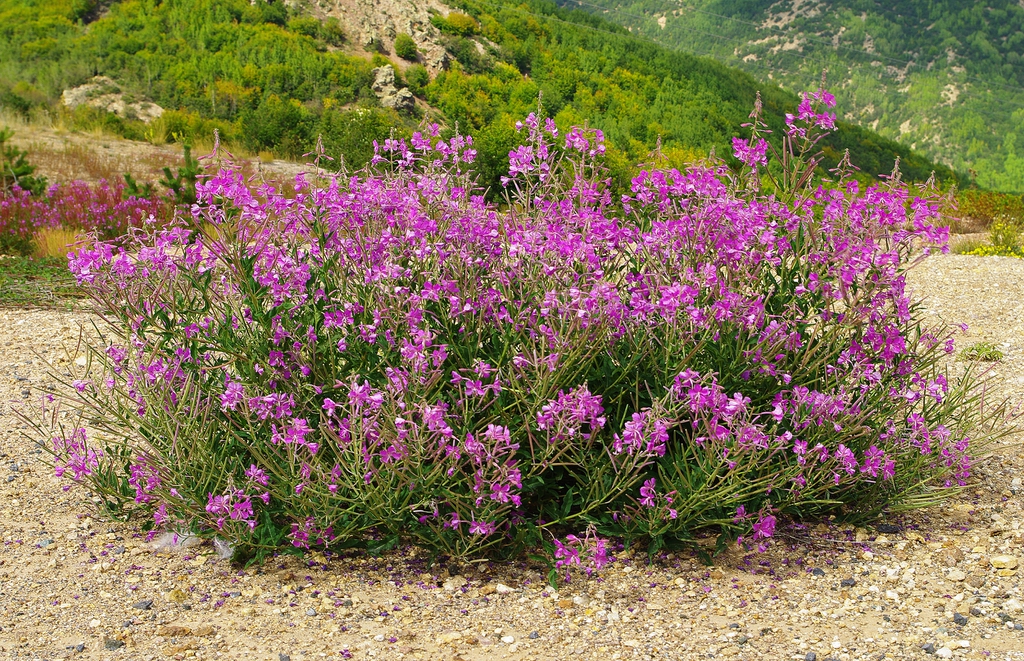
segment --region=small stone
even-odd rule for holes
[[[971,576],[966,581],[967,585],[973,588],[978,589],[984,585],[985,579],[979,576]]]
[[[934,653],[938,658],[948,659],[953,657],[953,653],[951,649],[947,647],[941,647]]]
[[[495,585],[495,591],[499,594],[507,594],[515,591],[514,589],[506,585],[500,583]]]
[[[964,554],[959,548],[947,548],[936,554],[936,561],[941,564],[947,567],[955,567],[958,563],[964,559]]]
[[[1007,599],[1003,604],[1003,609],[1009,613],[1018,613],[1024,611],[1024,606],[1019,600],[1015,598]]]
[[[965,626],[968,622],[968,618],[960,613],[954,613],[953,618],[953,622],[960,626]]]
[[[278,657],[279,661],[291,661],[291,659],[289,655],[280,652]]]
[[[529,634],[528,638],[531,639],[538,639],[540,634],[536,631],[534,631]]]
[[[985,615],[981,608],[977,607],[978,606],[974,606],[970,608],[970,615],[978,617]]]
[[[1000,555],[996,556],[992,556],[989,561],[992,567],[998,569],[1003,569],[1012,570],[1017,568],[1018,564],[1018,560],[1016,557],[1007,555]]]
[[[341,602],[342,607],[352,607],[354,603],[352,599],[343,599]]]
[[[93,618],[95,619],[90,620],[89,625],[90,628],[96,628],[100,626],[102,622],[98,619]]]
[[[814,576],[823,576],[825,575],[825,571],[820,568],[815,567],[811,570],[811,574]]]
[[[104,647],[106,650],[113,651],[119,649],[124,646],[124,642],[116,639],[106,638],[104,640]]]
[[[841,587],[853,587],[856,585],[856,581],[853,577],[849,577],[841,580]]]
[[[805,661],[817,661],[817,656],[815,652],[811,651],[806,654],[804,658]]]
[[[179,588],[174,588],[167,594],[167,598],[172,602],[178,604],[182,604],[188,600],[188,594]]]
[[[84,643],[81,643],[74,646],[74,651],[78,653],[84,652],[85,648],[85,647]]]
[[[511,644],[515,642],[515,638],[512,636],[508,635],[506,636],[502,636],[500,640],[504,643],[509,644]]]
[[[966,574],[962,571],[958,569],[954,569],[947,574],[948,581],[949,580],[957,582],[963,581],[967,578]]]
[[[935,654],[935,648],[933,643],[929,642],[921,646],[922,651],[928,654]]]
[[[310,608],[306,610],[306,615],[311,617],[315,617],[317,615],[317,611],[313,608]]]
[[[150,610],[154,603],[152,599],[146,599],[135,603],[132,607],[136,609],[143,610]]]
[[[442,586],[445,591],[453,591],[466,585],[468,581],[460,575],[456,575],[451,577],[443,582]]]
[[[1013,627],[1015,631],[1019,631],[1024,630],[1024,626],[1020,623],[1014,623]]]

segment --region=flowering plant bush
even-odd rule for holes
[[[532,115],[519,125],[525,143],[512,153],[506,205],[492,207],[480,196],[467,169],[476,154],[468,137],[441,138],[437,129],[379,145],[372,166],[358,177],[297,177],[294,199],[266,186],[254,189],[229,169],[200,182],[191,216],[168,228],[133,228],[118,245],[99,240],[70,256],[70,267],[109,323],[83,371],[48,403],[49,423],[37,427],[49,440],[59,473],[89,485],[113,508],[133,508],[159,526],[225,537],[250,550],[362,544],[381,549],[402,539],[445,554],[510,553],[582,529],[551,547],[562,570],[609,559],[600,534],[648,541],[652,550],[710,529],[759,544],[772,537],[778,516],[875,515],[883,510],[923,505],[969,478],[972,458],[994,432],[974,378],[948,378],[940,365],[954,345],[949,331],[925,327],[904,280],[915,244],[944,246],[946,235],[935,226],[937,203],[893,181],[865,189],[842,175],[831,185],[810,185],[815,136],[832,122],[829,95],[806,96],[778,154],[767,144],[756,112],[750,139],[734,145],[744,168],[737,174],[718,164],[641,171],[627,196],[613,202],[603,177],[601,132],[576,127],[566,133]],[[791,169],[772,184],[760,169],[770,155]]]
[[[105,180],[94,186],[82,181],[50,186],[39,197],[14,185],[9,191],[0,191],[0,252],[30,254],[34,235],[42,229],[65,229],[96,233],[100,238],[111,239],[123,235],[129,227],[139,227],[150,218],[165,221],[170,216],[171,206],[163,199],[132,196],[125,189],[125,184],[120,182],[109,183]]]

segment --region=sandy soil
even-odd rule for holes
[[[157,553],[132,524],[97,518],[87,493],[77,486],[64,491],[10,410],[47,382],[45,360],[60,365],[62,344],[73,344],[82,315],[46,311],[0,310],[0,416],[0,658],[317,660],[322,659],[798,659],[819,660],[955,658],[1024,660],[1024,609],[1017,563],[1022,561],[1021,451],[1014,438],[999,446],[969,490],[943,506],[887,521],[872,529],[811,528],[786,530],[769,553],[749,555],[734,548],[708,568],[689,555],[663,555],[649,565],[645,556],[622,553],[602,574],[551,590],[536,567],[525,565],[428,566],[427,558],[408,548],[377,559],[363,556],[280,558],[252,570],[232,567],[208,545]],[[986,341],[999,345],[1006,356],[996,367],[1007,395],[1019,401],[1024,392],[1024,260],[949,256],[929,259],[911,278],[933,314],[952,323],[971,323],[963,343]]]

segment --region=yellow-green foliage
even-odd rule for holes
[[[988,256],[1001,256],[1024,257],[1024,249],[1021,245],[1021,235],[1024,230],[1024,221],[1005,215],[1001,215],[992,222],[990,229],[990,237],[991,245],[981,245],[965,254]]]
[[[381,109],[371,89],[373,68],[389,61],[379,56],[370,61],[338,51],[339,31],[275,0],[129,0],[89,4],[89,0],[0,0],[0,92],[15,94],[22,109],[42,99],[55,107],[62,90],[85,82],[96,73],[111,76],[125,93],[153,101],[169,111],[167,118],[150,127],[83,109],[73,124],[160,142],[181,133],[198,145],[201,135],[218,127],[224,140],[243,142],[249,152],[301,157],[322,133],[329,155],[357,168],[370,157],[373,141],[410,132],[419,124],[418,109],[403,117]],[[538,108],[566,128],[573,123],[600,127],[607,136],[613,167],[612,180],[628,188],[632,163],[644,162],[660,139],[665,154],[706,154],[713,149],[733,165],[731,137],[742,133],[758,89],[776,142],[784,135],[783,114],[796,110],[796,96],[713,61],[671,50],[637,38],[607,20],[541,0],[507,3],[459,0],[456,13],[431,18],[441,29],[452,66],[431,81],[423,69],[409,69],[409,87],[438,111],[434,117],[447,128],[473,134],[483,158],[476,167],[482,183],[499,193],[509,151],[522,139],[510,126]],[[838,133],[823,140],[822,172],[833,166],[847,148],[866,177],[890,172],[898,155],[904,179],[923,180],[935,169],[940,179],[953,179],[951,171],[865,129],[841,124]]]
[[[962,360],[988,362],[993,362],[1001,360],[1004,355],[994,344],[985,342],[980,342],[967,347],[960,352],[959,356]]]
[[[35,234],[33,242],[34,246],[34,256],[41,258],[66,258],[68,253],[79,238],[79,231],[56,228],[47,228],[39,231]]]

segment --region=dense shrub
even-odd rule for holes
[[[0,253],[27,255],[32,253],[34,236],[42,229],[81,230],[109,240],[124,235],[129,228],[142,226],[152,219],[157,224],[164,224],[171,217],[171,206],[168,200],[157,198],[149,199],[129,195],[124,183],[102,181],[95,186],[78,180],[69,183],[51,186],[38,196],[14,186],[7,194],[0,190]]]
[[[395,39],[394,44],[394,51],[397,56],[410,61],[415,61],[418,56],[418,50],[415,42],[409,34],[405,33],[399,33]]]
[[[136,230],[120,245],[98,241],[71,256],[70,266],[110,324],[89,351],[89,364],[48,404],[49,422],[37,425],[53,450],[58,474],[88,484],[110,507],[145,513],[153,526],[227,537],[244,550],[362,545],[380,549],[404,539],[446,554],[509,553],[577,530],[552,548],[560,568],[607,561],[600,534],[646,541],[650,549],[687,542],[706,528],[761,544],[773,535],[778,516],[869,516],[931,502],[969,478],[973,459],[991,435],[973,378],[948,378],[940,364],[954,346],[947,330],[927,327],[904,282],[913,244],[943,245],[946,231],[935,228],[936,202],[912,195],[897,182],[866,188],[837,171],[837,185],[813,187],[801,171],[815,168],[813,131],[832,126],[828,94],[817,93],[789,121],[787,162],[793,166],[771,191],[758,190],[770,151],[757,122],[751,139],[734,143],[740,174],[716,164],[641,172],[619,206],[605,188],[602,132],[577,128],[564,135],[533,115],[517,126],[523,142],[509,154],[508,206],[486,204],[466,171],[476,154],[469,138],[439,139],[439,130],[378,144],[371,168],[352,178],[300,178],[293,200],[266,186],[253,191],[237,173],[223,171],[198,186],[199,202],[178,227]]]
[[[430,82],[430,75],[426,68],[420,64],[414,64],[407,68],[405,72],[405,77],[410,90],[414,92],[414,94],[421,95],[426,87]]]

